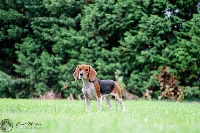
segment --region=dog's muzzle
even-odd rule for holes
[[[83,73],[79,73],[79,79],[80,79],[84,78],[84,74]]]

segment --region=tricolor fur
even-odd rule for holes
[[[98,111],[101,111],[102,105],[102,97],[105,97],[106,101],[109,106],[109,109],[112,110],[112,105],[110,101],[111,97],[111,96],[115,96],[116,100],[120,103],[123,111],[125,111],[125,106],[123,101],[120,87],[116,81],[110,80],[100,80],[96,78],[97,73],[96,72],[91,66],[82,64],[82,65],[77,66],[73,75],[75,80],[80,79],[82,79],[83,83],[83,86],[82,91],[84,95],[86,104],[86,110],[89,111],[90,107],[90,100],[93,99],[97,99],[97,105]]]

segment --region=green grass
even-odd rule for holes
[[[169,102],[147,101],[125,101],[126,108],[126,112],[122,112],[119,105],[118,108],[113,101],[114,110],[108,111],[107,103],[103,102],[103,108],[101,112],[98,112],[96,108],[96,101],[91,101],[91,111],[86,113],[85,109],[85,105],[84,101],[51,100],[22,100],[4,99],[0,99],[0,121],[4,119],[10,119],[13,123],[13,128],[11,132],[16,133],[23,133],[30,132],[45,133],[43,132],[52,133],[64,133],[62,132],[71,133],[92,133],[94,132],[101,133],[160,133],[158,132],[167,133],[171,133],[175,132],[184,133],[200,133],[200,104],[195,102],[191,103]],[[42,124],[34,129],[30,129],[34,127],[32,127],[27,125],[28,122],[32,122],[35,124]],[[26,125],[20,127],[15,125],[19,122]]]

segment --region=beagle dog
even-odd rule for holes
[[[120,87],[116,81],[110,80],[101,80],[96,78],[97,73],[96,72],[92,67],[88,65],[82,64],[83,65],[78,65],[73,75],[76,82],[77,79],[82,79],[83,83],[83,86],[82,91],[84,95],[86,104],[86,111],[89,111],[90,109],[90,100],[93,99],[97,99],[97,105],[98,111],[101,111],[102,107],[102,97],[105,97],[106,101],[109,106],[109,109],[112,110],[112,105],[110,100],[112,96],[115,96],[116,100],[120,103],[123,111],[125,111],[125,105],[122,99],[122,96]]]

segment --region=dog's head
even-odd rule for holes
[[[75,70],[74,74],[72,75],[74,75],[74,79],[77,80],[77,78],[80,79],[87,79],[87,77],[90,81],[94,81],[96,77],[96,73],[97,74],[95,70],[89,65],[81,64],[83,65],[78,65],[76,69]]]

